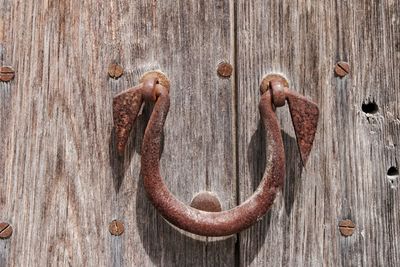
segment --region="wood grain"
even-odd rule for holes
[[[259,125],[257,106],[259,99],[258,87],[264,74],[275,72],[282,73],[288,78],[293,89],[315,100],[321,108],[321,116],[314,148],[306,169],[301,168],[293,130],[287,108],[281,108],[279,112],[287,156],[287,171],[286,186],[269,214],[258,224],[239,236],[240,248],[239,262],[241,266],[395,266],[399,264],[400,256],[399,241],[400,231],[399,210],[400,198],[396,180],[391,183],[386,174],[390,166],[399,167],[400,120],[399,89],[400,76],[399,65],[399,19],[400,7],[397,1],[318,1],[257,1],[238,1],[236,10],[237,26],[237,68],[239,144],[238,152],[239,158],[240,200],[244,201],[256,188],[265,166],[265,156],[259,144],[268,140],[263,140]],[[350,219],[357,225],[353,236],[346,238],[340,235],[338,224],[341,219]],[[351,74],[342,79],[334,76],[335,63],[341,60],[348,61],[351,66]],[[366,115],[361,109],[364,102],[376,102],[380,112]]]
[[[2,63],[12,65],[17,71],[16,79],[9,84],[1,83],[0,116],[0,166],[0,220],[10,222],[15,230],[13,237],[0,243],[0,266],[194,266],[221,265],[232,266],[234,262],[234,236],[224,240],[205,240],[183,234],[170,226],[156,212],[144,194],[140,174],[140,144],[150,110],[146,107],[136,123],[124,161],[117,161],[112,136],[112,98],[119,92],[136,84],[145,71],[158,68],[165,72],[172,81],[171,96],[171,109],[165,129],[165,143],[162,158],[162,172],[171,191],[187,204],[198,191],[209,190],[217,193],[224,209],[236,206],[236,193],[234,143],[234,97],[232,80],[218,78],[216,68],[220,61],[233,61],[231,30],[231,1],[177,1],[171,2],[151,0],[127,1],[38,1],[0,0],[0,54]],[[125,233],[120,237],[110,236],[107,225],[115,218],[125,223]],[[125,75],[118,80],[108,79],[107,69],[110,63],[118,63],[124,67]]]
[[[10,240],[0,240],[0,266],[395,266],[400,264],[399,177],[386,175],[390,167],[400,168],[400,49],[400,6],[398,1],[336,0],[310,1],[270,0],[166,1],[148,0],[96,1],[0,0],[0,65],[12,65],[17,74],[13,81],[0,84],[0,221],[10,222],[15,231]],[[236,237],[221,239],[199,238],[177,230],[162,219],[146,198],[140,175],[140,146],[151,107],[145,107],[137,120],[123,161],[117,159],[112,129],[112,99],[114,95],[136,84],[143,72],[159,68],[171,78],[171,107],[164,134],[164,149],[161,160],[163,176],[172,192],[187,204],[198,191],[209,190],[217,193],[224,209],[231,208],[251,195],[260,182],[265,166],[265,144],[258,114],[259,85],[264,74],[279,72],[287,77],[293,89],[315,100],[322,109],[315,145],[306,168],[302,168],[287,107],[278,110],[287,157],[287,175],[285,188],[270,212],[256,225]],[[220,79],[215,72],[220,61],[232,62],[235,72],[231,79]],[[356,224],[355,235],[346,238],[339,235],[338,222],[349,218]],[[351,64],[350,74],[344,78],[334,77],[335,62],[342,60]],[[107,77],[107,68],[112,62],[124,66],[125,73],[118,81]],[[125,224],[125,233],[119,237],[109,235],[108,224],[116,218]],[[379,110],[373,114],[363,112],[362,103],[376,103]]]

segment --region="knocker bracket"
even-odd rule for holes
[[[113,113],[117,147],[118,154],[123,155],[129,134],[144,101],[156,102],[145,131],[142,147],[141,169],[145,189],[150,200],[164,218],[179,228],[199,235],[210,236],[224,236],[236,233],[250,226],[260,219],[271,207],[278,191],[283,187],[285,171],[285,159],[283,143],[279,124],[274,110],[288,103],[303,164],[305,165],[309,156],[316,132],[319,113],[317,105],[306,98],[287,88],[288,84],[282,76],[276,75],[268,75],[261,84],[261,98],[259,107],[262,122],[264,126],[266,137],[270,141],[267,149],[270,154],[267,170],[258,188],[251,197],[237,207],[222,212],[217,198],[209,195],[199,195],[192,202],[192,206],[187,205],[178,200],[167,188],[160,173],[159,154],[161,150],[161,135],[168,112],[170,103],[169,93],[170,83],[166,76],[160,72],[151,72],[145,74],[138,86],[127,90],[114,97],[113,106]],[[203,206],[207,202],[212,204],[212,208]]]
[[[296,138],[303,165],[305,168],[311,150],[314,139],[316,133],[319,115],[319,110],[316,104],[303,96],[287,88],[289,87],[287,80],[282,76],[278,74],[268,74],[263,80],[260,87],[261,94],[263,94],[270,90],[272,96],[273,104],[276,108],[284,106],[286,101],[288,102],[289,110],[296,136]]]
[[[139,85],[124,91],[113,98],[113,116],[116,139],[116,146],[118,155],[121,156],[124,154],[129,135],[136,120],[141,107],[145,101],[150,101],[155,102],[157,97],[156,94],[156,85],[158,90],[165,90],[169,91],[170,85],[170,81],[164,73],[160,71],[152,71],[146,73],[141,77]]]

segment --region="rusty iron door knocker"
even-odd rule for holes
[[[151,72],[144,75],[139,85],[123,92],[115,97],[113,103],[114,124],[116,136],[117,150],[119,154],[123,154],[131,128],[144,101],[151,101],[155,103],[152,113],[145,131],[141,153],[141,172],[144,178],[144,186],[150,200],[163,217],[175,226],[192,233],[205,236],[225,236],[237,233],[247,228],[262,218],[270,208],[278,192],[283,187],[285,172],[285,156],[280,127],[274,110],[288,102],[290,111],[303,164],[307,161],[312,145],[316,131],[319,114],[318,106],[309,100],[293,91],[289,90],[286,81],[279,75],[268,75],[261,84],[261,97],[259,108],[268,143],[267,150],[267,166],[263,179],[254,194],[242,204],[229,210],[216,212],[210,212],[197,209],[183,203],[179,200],[168,190],[160,173],[161,136],[170,105],[169,90],[169,80],[160,72]]]

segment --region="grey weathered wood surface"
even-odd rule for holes
[[[0,240],[0,266],[234,266],[338,266],[394,266],[400,263],[399,189],[397,180],[390,181],[385,173],[390,166],[399,166],[400,121],[399,20],[400,6],[398,1],[281,1],[276,0],[164,1],[149,0],[131,1],[45,1],[0,0],[0,65],[12,65],[17,71],[15,81],[0,84],[0,221],[10,222],[15,230],[10,240]],[[287,156],[287,180],[285,188],[269,214],[256,225],[235,237],[219,240],[200,238],[181,233],[165,222],[148,202],[141,185],[140,170],[140,146],[149,109],[144,109],[135,127],[124,162],[116,161],[112,138],[112,96],[135,84],[143,72],[159,67],[172,79],[171,108],[167,121],[162,166],[163,174],[171,191],[187,204],[198,191],[209,190],[217,192],[226,210],[249,197],[259,183],[265,164],[264,141],[258,115],[259,84],[264,74],[278,71],[287,76],[292,88],[315,100],[321,106],[321,118],[315,144],[306,170],[302,169],[287,108],[281,108],[279,112]],[[214,70],[221,60],[233,62],[237,73],[230,79],[220,79]],[[343,238],[338,231],[338,221],[350,218],[357,226],[353,237]],[[332,75],[337,60],[348,60],[351,65],[351,74],[343,80]],[[127,72],[118,81],[107,78],[107,66],[115,62],[121,64]],[[125,233],[119,237],[110,236],[107,226],[114,218],[125,222]],[[361,109],[362,102],[375,101],[379,107],[379,113],[367,116]]]
[[[320,105],[321,115],[315,145],[305,171],[301,169],[288,109],[281,108],[279,112],[287,155],[287,176],[285,189],[269,214],[259,224],[240,235],[240,262],[243,266],[398,266],[400,262],[400,200],[399,189],[387,179],[386,173],[390,166],[399,166],[400,122],[400,91],[399,51],[400,38],[400,1],[368,1],[364,0],[346,1],[302,1],[262,0],[248,1],[242,0],[237,2],[237,84],[238,92],[239,156],[240,198],[241,202],[252,193],[259,181],[264,165],[264,155],[259,146],[261,136],[258,130],[259,117],[257,113],[258,87],[263,75],[272,72],[279,72],[287,76],[293,89],[315,100]],[[338,222],[343,219],[352,219],[356,225],[355,235],[347,238],[342,237],[338,230]],[[334,77],[333,68],[338,60],[348,61],[351,65],[351,74],[343,79]],[[372,116],[362,112],[362,102],[375,101],[380,111]]]
[[[16,231],[10,240],[0,240],[1,266],[140,266],[151,265],[172,266],[233,265],[235,238],[206,242],[181,234],[166,223],[156,212],[145,196],[140,177],[140,145],[149,109],[144,110],[135,127],[125,162],[116,162],[111,137],[113,95],[136,84],[145,70],[161,68],[172,79],[171,108],[166,127],[162,169],[169,187],[182,201],[189,203],[197,191],[208,190],[217,192],[225,209],[236,205],[233,125],[234,97],[231,81],[219,79],[215,69],[220,60],[232,61],[231,32],[230,23],[232,9],[228,0],[216,3],[208,1],[80,1],[36,1],[0,0],[0,47],[1,63],[13,66],[17,72],[15,81],[0,84],[1,103],[0,220],[10,222]],[[115,61],[125,68],[125,75],[116,81],[107,77],[107,66]],[[125,222],[125,233],[120,237],[110,236],[107,226],[114,218]]]

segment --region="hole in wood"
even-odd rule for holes
[[[364,102],[362,105],[362,111],[367,114],[373,114],[377,113],[379,109],[377,103],[376,105],[375,101],[370,101],[368,102]]]
[[[399,176],[399,172],[398,168],[397,168],[393,166],[392,167],[391,166],[387,172],[388,177],[397,177]]]
[[[393,166],[389,168],[387,172],[387,177],[390,182],[392,186],[392,188],[397,188],[397,186],[399,175],[399,169]]]

